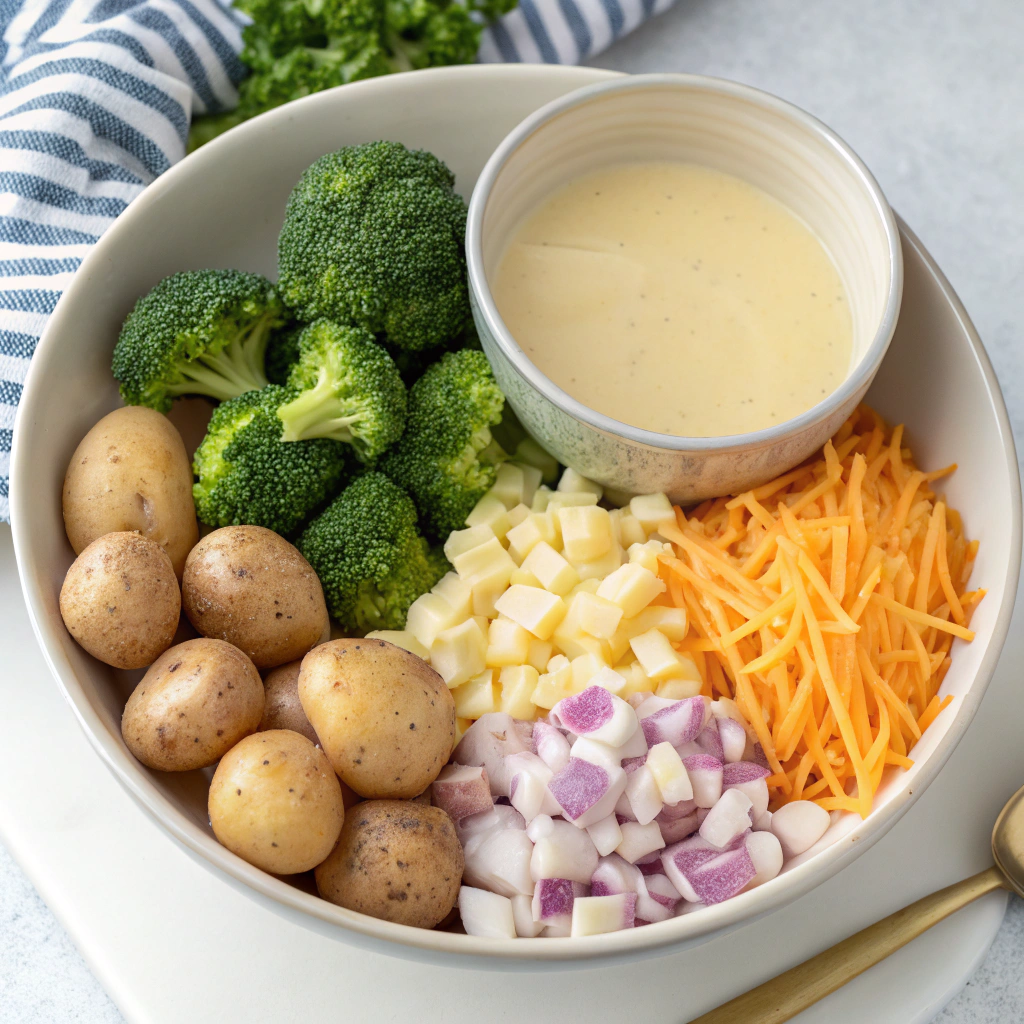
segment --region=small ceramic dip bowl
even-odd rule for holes
[[[895,328],[902,294],[902,255],[895,218],[878,185],[859,158],[830,129],[800,109],[756,89],[726,81],[691,75],[646,75],[618,79],[581,89],[545,106],[519,124],[493,153],[476,184],[469,207],[467,254],[473,310],[478,331],[501,388],[527,430],[563,463],[616,491],[629,494],[665,491],[673,501],[686,504],[741,491],[789,470],[816,450],[835,432],[865,394],[887,350]],[[489,283],[516,229],[541,201],[576,177],[606,166],[639,161],[674,161],[700,164],[747,181],[783,204],[812,230],[832,257],[846,291],[852,322],[852,355],[846,377],[834,391],[801,415],[765,429],[719,437],[676,436],[635,427],[598,412],[569,395],[533,364],[500,317]]]

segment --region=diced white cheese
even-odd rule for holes
[[[458,556],[494,538],[494,532],[489,526],[481,525],[466,529],[451,532],[444,544],[444,553],[449,562],[453,564]]]
[[[486,714],[498,711],[498,689],[495,683],[493,670],[487,669],[453,691],[457,718],[471,719],[475,720]]]
[[[520,565],[538,543],[545,542],[552,546],[556,539],[556,534],[553,517],[547,513],[531,513],[511,529],[506,536],[509,552]]]
[[[658,525],[666,520],[671,520],[675,523],[675,514],[671,503],[664,493],[635,496],[630,502],[630,512],[642,525],[648,533],[657,529]]]
[[[655,628],[630,639],[630,646],[642,666],[645,673],[652,681],[659,681],[684,674],[685,669],[679,655],[671,645],[666,635]]]
[[[604,578],[597,592],[598,596],[617,604],[625,617],[631,618],[639,614],[653,600],[667,589],[665,584],[657,575],[638,563],[628,563],[621,566]]]
[[[580,580],[576,571],[564,557],[547,542],[540,540],[523,560],[522,568],[531,573],[538,579],[543,587],[552,593],[561,596],[567,595]]]
[[[382,630],[368,633],[366,639],[380,639],[398,646],[424,660],[429,660],[429,650],[409,631],[398,631]]]
[[[470,587],[453,572],[448,572],[431,588],[431,592],[443,598],[450,605],[457,616],[457,622],[469,617],[472,612],[472,596]]]
[[[508,518],[508,511],[504,503],[497,497],[491,493],[487,493],[476,504],[466,519],[466,526],[471,527],[485,525],[489,527],[498,539],[503,539],[511,525]]]
[[[598,484],[586,478],[572,468],[566,468],[563,473],[557,486],[558,491],[564,493],[592,493],[599,501],[603,494],[603,488]]]
[[[499,668],[523,664],[526,660],[531,636],[520,624],[501,617],[490,621],[487,638],[486,661],[487,667]]]
[[[521,467],[511,462],[505,462],[498,467],[495,482],[488,493],[500,499],[508,510],[524,501],[524,474]]]
[[[429,650],[439,632],[459,623],[459,616],[448,602],[439,594],[430,593],[419,596],[410,606],[407,614],[406,631],[412,634],[421,645]]]
[[[678,753],[666,740],[649,748],[645,764],[654,778],[664,802],[671,805],[693,798],[693,791],[686,769]]]
[[[558,515],[561,528],[563,553],[567,560],[573,563],[594,561],[607,554],[614,544],[608,511],[596,506],[577,506],[558,509]]]
[[[589,635],[603,639],[607,639],[613,636],[623,616],[623,609],[613,601],[602,596],[599,589],[598,594],[582,593],[575,599],[574,605],[578,610],[580,626]]]
[[[519,585],[512,585],[495,602],[496,610],[518,624],[540,639],[547,641],[566,614],[566,606],[561,598],[545,590]]]
[[[439,632],[430,649],[430,661],[432,666],[441,676],[449,687],[454,689],[484,671],[486,664],[487,639],[476,620],[471,618],[456,626]]]
[[[539,680],[539,674],[536,669],[529,665],[502,667],[499,678],[500,694],[500,710],[517,719],[530,720],[535,717],[537,706],[531,700]]]

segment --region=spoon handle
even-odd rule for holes
[[[960,908],[1005,884],[1003,874],[995,866],[925,897],[851,936],[795,967],[692,1021],[691,1024],[781,1024],[848,982]]]

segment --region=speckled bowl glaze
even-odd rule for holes
[[[859,158],[827,127],[803,111],[766,93],[732,82],[691,75],[647,75],[595,84],[552,102],[521,122],[494,152],[478,180],[471,199],[467,232],[467,255],[474,315],[483,346],[508,401],[531,434],[564,463],[619,493],[666,492],[675,502],[688,503],[740,491],[792,468],[825,442],[864,396],[892,339],[902,297],[903,265],[897,225],[881,189]],[[488,285],[518,223],[545,197],[576,176],[604,165],[645,160],[677,160],[707,165],[752,183],[787,206],[813,230],[831,255],[845,286],[852,316],[853,346],[850,368],[841,386],[804,414],[764,430],[720,437],[680,437],[631,426],[591,409],[565,392],[530,361],[501,319]]]

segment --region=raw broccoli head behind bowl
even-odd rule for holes
[[[401,488],[379,472],[368,471],[354,480],[304,531],[296,544],[319,577],[331,615],[347,630],[363,633],[381,629],[403,629],[409,606],[450,568],[439,551],[431,549],[418,531],[415,506]]]
[[[284,387],[271,385],[261,390],[246,393],[218,406],[209,423],[207,434],[196,452],[193,467],[196,480],[193,490],[198,518],[207,525],[218,527],[237,524],[260,525],[286,536],[293,536],[307,519],[340,489],[350,472],[349,446],[329,438],[292,442],[281,441],[282,424],[277,410],[296,395]]]
[[[363,327],[398,349],[416,351],[440,346],[461,335],[471,323],[464,249],[466,204],[453,188],[454,176],[438,158],[425,151],[411,151],[398,143],[384,141],[346,148],[320,158],[306,170],[289,199],[278,248],[281,295],[299,318],[309,321],[322,317]]]
[[[166,413],[175,397],[183,395],[202,395],[223,401],[267,385],[263,358],[271,333],[287,321],[287,313],[272,283],[258,274],[232,270],[182,271],[163,280],[138,301],[124,323],[112,358],[112,371],[120,386],[120,394],[127,404],[144,405]]]

